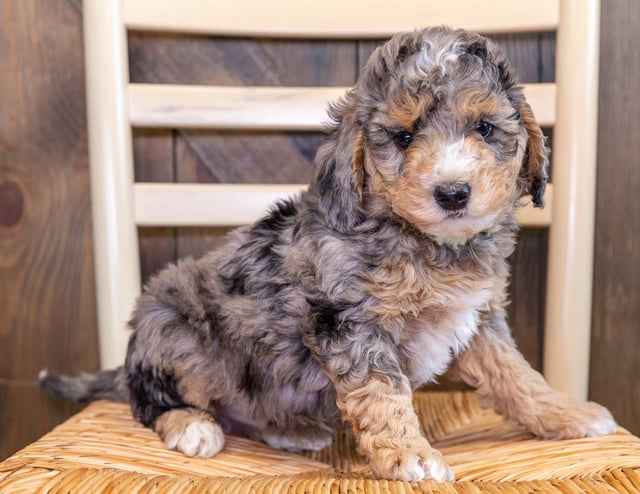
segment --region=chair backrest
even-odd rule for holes
[[[232,37],[367,39],[384,39],[396,32],[429,25],[447,24],[487,33],[557,31],[555,83],[525,85],[526,94],[542,126],[555,126],[553,186],[548,187],[545,210],[522,209],[518,220],[524,225],[551,226],[545,333],[544,371],[552,386],[581,398],[587,394],[590,332],[592,252],[594,206],[598,52],[599,0],[492,0],[489,5],[469,0],[438,2],[407,0],[396,9],[376,0],[305,2],[286,0],[225,2],[220,0],[84,0],[84,11],[89,137],[101,363],[104,368],[122,364],[128,338],[126,322],[141,285],[137,233],[137,226],[236,225],[254,221],[274,200],[305,188],[305,184],[277,185],[184,184],[134,183],[132,156],[132,127],[318,130],[326,118],[326,105],[346,90],[334,87],[238,87],[135,84],[128,82],[127,31],[175,31]]]

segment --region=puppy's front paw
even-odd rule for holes
[[[611,414],[605,407],[593,402],[580,402],[565,398],[559,405],[542,411],[537,417],[536,423],[530,428],[534,434],[547,439],[565,439],[589,437],[597,437],[615,433],[617,425]]]
[[[597,437],[615,433],[617,429],[617,424],[608,409],[594,402],[587,402],[582,405],[582,412],[584,415],[584,422],[578,426],[580,426],[580,437]]]
[[[444,459],[440,452],[427,445],[425,447],[400,449],[383,448],[376,451],[370,458],[372,470],[378,477],[391,480],[392,479],[411,481],[427,480],[431,479],[439,482],[454,481],[454,476],[453,472]]]

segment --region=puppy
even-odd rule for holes
[[[225,433],[244,435],[289,450],[325,448],[341,421],[349,421],[374,474],[381,478],[453,480],[452,469],[422,435],[412,404],[412,390],[448,370],[477,389],[482,402],[543,438],[571,438],[612,433],[617,426],[608,411],[597,404],[576,402],[552,390],[515,348],[506,319],[508,257],[514,249],[517,227],[513,214],[525,195],[542,208],[548,162],[544,137],[502,52],[490,41],[476,34],[445,28],[432,28],[397,35],[374,52],[353,89],[330,109],[329,138],[316,155],[314,176],[307,192],[294,199],[278,203],[259,222],[232,232],[225,246],[198,260],[184,259],[149,280],[131,318],[132,334],[123,368],[74,377],[42,375],[42,385],[55,394],[75,400],[110,398],[129,400],[134,417],[157,432],[168,446],[189,455],[214,456],[223,446]]]

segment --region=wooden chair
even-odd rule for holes
[[[487,33],[557,31],[556,83],[526,85],[529,100],[542,126],[554,126],[554,170],[545,210],[522,209],[521,224],[550,227],[544,361],[544,373],[552,386],[581,399],[587,396],[590,331],[597,108],[599,0],[493,0],[489,7],[470,0],[439,2],[408,0],[398,9],[376,1],[291,2],[287,0],[222,2],[211,0],[84,0],[87,92],[101,363],[106,369],[122,364],[128,337],[126,322],[141,285],[137,230],[138,226],[237,225],[254,221],[274,199],[299,191],[306,185],[153,184],[133,182],[132,127],[297,130],[320,130],[328,102],[342,94],[346,88],[238,87],[131,84],[128,76],[127,31],[176,31],[232,37],[383,39],[398,31],[426,25],[449,24]],[[0,491],[45,489],[98,491],[116,489],[133,492],[152,490],[201,491],[333,492],[337,491],[432,492],[433,483],[378,482],[357,473],[359,463],[348,432],[338,436],[331,449],[304,457],[276,451],[240,438],[229,438],[225,451],[212,460],[191,459],[165,449],[155,434],[132,421],[126,405],[98,402],[0,465]],[[416,409],[437,411],[421,415],[426,435],[444,452],[462,482],[439,487],[439,492],[609,491],[622,486],[630,492],[640,492],[640,440],[623,431],[605,438],[559,442],[538,442],[521,430],[508,428],[493,412],[480,410],[472,395],[460,392],[416,393]],[[351,474],[326,470],[327,464]]]

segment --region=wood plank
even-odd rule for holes
[[[475,0],[451,0],[447,2],[427,2],[420,0],[405,1],[399,8],[390,8],[388,3],[381,0],[344,1],[336,0],[292,2],[288,0],[272,0],[268,2],[238,1],[231,3],[221,0],[184,0],[178,3],[172,0],[125,0],[124,5],[124,19],[129,29],[192,32],[225,36],[245,36],[324,38],[386,38],[396,32],[421,26],[447,24],[487,33],[497,33],[507,31],[544,31],[556,29],[558,21],[558,0],[493,0],[490,8],[479,8]]]
[[[228,129],[308,130],[322,130],[328,119],[326,112],[329,104],[345,94],[348,88],[344,87],[236,87],[157,84],[130,84],[129,89],[129,112],[132,125],[136,127],[199,128]],[[525,93],[541,125],[550,127],[555,120],[555,83],[524,85]]]
[[[176,143],[176,159],[179,163],[176,181],[183,183],[262,183],[266,184],[309,183],[313,169],[313,163],[317,150],[326,140],[326,136],[320,133],[289,133],[253,131],[233,132],[209,132],[188,130],[178,132]]]
[[[159,226],[163,225],[184,226],[235,226],[251,223],[263,215],[276,200],[292,196],[307,188],[303,185],[193,184],[161,184],[139,183],[134,186],[136,219],[137,223],[142,226]]]
[[[175,179],[175,172],[173,155],[174,141],[173,131],[164,129],[135,129],[133,136],[133,146],[136,180],[147,182],[169,182]],[[165,226],[154,228],[138,228],[141,279],[143,283],[154,273],[166,265],[167,260],[175,258],[176,242],[176,232],[174,228]]]
[[[550,82],[555,81],[555,60],[556,38],[556,33],[550,32],[545,33],[540,33],[539,38],[540,60],[538,66],[538,82]]]
[[[2,339],[0,354],[0,406],[3,418],[0,422],[0,457],[16,450],[67,416],[74,410],[49,397],[34,383],[41,368],[68,372],[97,369],[98,363],[93,258],[91,240],[90,200],[85,113],[81,21],[79,13],[65,0],[52,0],[46,7],[38,0],[0,2],[0,89],[2,113],[0,120],[0,195],[0,298],[0,335]]]
[[[328,119],[326,110],[329,103],[343,95],[346,88],[339,87],[335,88],[229,87],[209,86],[132,84],[129,88],[129,97],[130,119],[133,126],[150,127],[203,128],[289,130],[320,130]]]
[[[548,228],[525,228],[520,231],[517,245],[514,253],[509,260],[511,267],[511,282],[509,288],[511,303],[507,308],[509,325],[518,348],[533,367],[538,370],[542,369],[542,352],[544,320],[548,235]]]
[[[13,454],[19,449],[36,440],[75,413],[81,410],[86,405],[53,399],[41,390],[35,376],[30,380],[13,380],[0,382],[0,404],[2,404],[2,420],[5,425],[0,428],[2,434],[0,442],[0,461]]]
[[[528,83],[542,82],[539,77],[540,57],[540,39],[541,33],[517,33],[503,34],[490,36],[498,45],[501,50],[505,53],[509,62],[512,71],[518,75],[520,81]],[[553,36],[556,33],[548,33]]]
[[[129,32],[130,81],[144,83],[183,84],[237,86],[345,86],[355,83],[356,70],[354,66],[355,52],[355,42],[348,40],[295,40],[212,38],[191,34],[156,32]]]
[[[261,158],[269,154],[258,140],[244,134],[230,133],[179,132],[175,144],[175,158],[178,165],[176,180],[181,183],[240,183],[248,181],[255,176],[260,177],[263,170]],[[200,258],[206,253],[227,242],[226,235],[232,227],[204,225],[206,226],[183,226],[176,228],[177,233],[175,259],[187,257]],[[286,136],[271,135],[262,137],[266,144],[279,145],[285,148],[291,144]],[[276,156],[287,154],[278,149]],[[290,166],[281,166],[281,170],[289,170]],[[267,161],[267,165],[273,164]]]
[[[637,118],[640,108],[640,99],[636,96],[640,85],[640,61],[636,55],[640,39],[640,3],[635,0],[621,0],[614,2],[602,2],[602,11],[598,168],[597,187],[593,308],[593,329],[591,351],[590,398],[608,406],[619,423],[636,434],[640,434],[640,359],[637,352],[640,345],[640,203],[637,198],[640,187],[640,172],[638,157],[640,146],[640,123]]]

